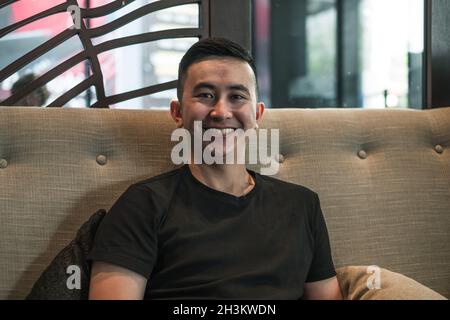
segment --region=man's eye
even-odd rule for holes
[[[210,93],[201,93],[196,96],[200,98],[212,99],[215,97]]]
[[[242,100],[246,98],[241,95],[232,95],[231,99],[232,98],[234,100]]]

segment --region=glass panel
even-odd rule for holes
[[[190,5],[185,5],[173,7],[154,12],[139,18],[105,35],[93,39],[94,45],[110,40],[133,35],[149,32],[162,31],[162,30],[183,28],[199,28],[199,8],[198,4],[188,4]],[[97,18],[89,19],[91,28],[97,27],[108,23],[145,5],[155,1],[135,1],[112,14]]]
[[[422,65],[424,42],[424,0],[400,0],[396,1],[380,0],[254,0],[254,52],[257,64],[261,97],[269,106],[302,108],[339,107],[377,108],[396,107],[422,108]]]
[[[102,71],[104,78],[106,95],[110,96],[166,82],[177,80],[178,76],[178,65],[185,51],[194,43],[199,40],[196,38],[184,38],[182,39],[169,39],[119,48],[105,52],[99,55]],[[172,96],[163,98],[155,95],[144,97],[140,100],[136,100],[130,105],[134,108],[161,107],[168,107],[171,99],[176,98],[176,94]],[[128,105],[127,101],[117,104],[118,107],[124,107]]]
[[[49,98],[45,106],[49,105],[52,102],[57,98],[71,89],[86,79],[85,69],[86,67],[86,62],[84,61],[63,73],[54,79],[52,81],[48,82],[46,86],[50,94]]]
[[[112,50],[98,55],[103,75],[106,96],[109,96],[153,85],[176,80],[178,64],[185,51],[199,39],[196,38],[182,38],[156,41]],[[0,69],[2,69],[34,48],[48,40],[73,24],[70,13],[62,12],[29,24],[0,39]],[[132,22],[104,36],[93,39],[94,45],[109,40],[154,31],[167,29],[199,27],[199,4],[189,4],[170,8],[151,13]],[[83,49],[78,37],[73,37],[58,46],[43,56],[30,63],[0,83],[0,102],[11,96],[11,89],[16,81],[30,74],[38,77],[61,62]],[[5,26],[47,9],[62,2],[58,0],[42,1],[24,0],[5,7],[0,11],[0,15]],[[50,95],[46,105],[62,94],[63,87],[68,90],[80,82],[80,71],[88,69],[87,62],[83,62],[84,66],[73,68],[63,75],[64,80],[60,83],[53,81],[47,85]],[[89,20],[91,28],[100,26],[156,0],[136,0],[112,14]],[[175,94],[170,98],[167,92],[133,100],[132,108],[159,107],[168,107],[171,98],[176,98]],[[113,2],[106,0],[78,0],[79,5],[83,7],[97,7]],[[79,95],[86,98],[85,106],[91,95],[90,106],[95,102],[95,93],[91,87],[90,94]],[[131,105],[126,102],[121,102],[114,107],[124,107]],[[80,100],[78,97],[68,105],[78,104]]]
[[[40,12],[47,10],[64,2],[63,0],[48,0],[44,1],[28,0],[21,0],[6,6],[0,10],[0,28],[3,28],[16,22],[21,21],[34,15]]]
[[[290,82],[288,95],[293,103],[304,103],[308,106],[310,100],[312,104],[329,105],[334,105],[336,98],[336,43],[335,39],[336,31],[336,10],[334,1],[309,1],[306,10],[306,30],[305,45],[307,49],[305,53],[305,57],[304,70],[299,70]]]
[[[13,86],[17,83],[20,83],[24,78],[27,79],[31,74],[35,78],[39,77],[51,69],[52,69],[84,49],[78,37],[72,37],[35,60],[26,65],[0,83],[0,101],[2,101],[11,95]],[[73,84],[73,81],[66,77],[62,82],[55,82],[52,86],[47,88],[51,99],[55,98],[67,88],[67,84]],[[67,72],[72,73],[74,79],[78,74],[78,69],[72,68]]]
[[[100,62],[104,78],[105,92],[107,96],[118,94],[161,83],[176,80],[178,76],[178,64],[185,51],[199,39],[195,38],[181,38],[179,39],[169,39],[156,41],[119,48],[99,54]],[[168,29],[189,28],[199,27],[199,4],[189,4],[161,10],[142,17],[106,35],[93,39],[94,45],[110,40],[137,34]],[[129,108],[133,109],[148,108],[168,108],[171,99],[176,97],[176,93],[169,96],[171,90],[160,94],[156,94],[130,100],[115,104],[111,108]],[[98,19],[91,19],[91,26],[95,27],[112,21],[125,14],[154,1],[154,0],[147,1],[139,0],[128,5],[114,13]]]
[[[87,96],[89,93],[90,97],[91,105],[95,103],[97,101],[96,97],[95,88],[96,87],[92,86],[86,90],[70,100],[64,107],[73,108],[87,108],[86,103]]]
[[[5,36],[0,39],[0,70],[35,48],[44,43],[67,28],[69,26],[73,25],[70,14],[65,12],[46,17],[28,24]]]
[[[150,95],[144,97],[140,97],[115,104],[110,106],[110,108],[115,109],[163,109],[168,110],[169,106],[170,100],[176,98],[176,89],[171,89],[164,91],[160,92]]]
[[[55,78],[24,97],[19,101],[14,104],[17,106],[47,106],[60,96],[74,87],[85,79],[85,69],[86,63],[83,61]],[[15,81],[10,89],[10,93],[14,94],[18,92],[25,86],[36,79],[40,75],[31,72],[25,73]]]
[[[374,108],[420,106],[422,86],[420,84],[422,62],[424,26],[423,20],[424,12],[424,5],[422,0],[398,0],[394,1],[384,0],[363,0],[361,4],[362,52],[362,70],[363,104],[364,108]]]

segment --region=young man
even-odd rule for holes
[[[90,299],[342,299],[331,255],[328,235],[317,194],[304,187],[267,177],[248,170],[243,164],[197,164],[193,162],[183,167],[132,185],[116,202],[99,227],[89,259],[93,261],[90,290]],[[202,129],[224,134],[223,144],[222,157],[238,147],[224,135],[232,135],[236,129],[250,130],[256,127],[264,112],[264,103],[257,103],[257,86],[255,66],[252,57],[240,46],[224,39],[205,39],[192,46],[182,59],[179,68],[178,101],[171,101],[170,112],[178,128],[185,128],[194,134],[194,121],[202,121]]]

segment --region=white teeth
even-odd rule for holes
[[[224,136],[232,133],[236,130],[232,128],[221,129],[215,128],[209,128],[211,129],[207,129],[207,130],[216,135],[224,135]]]

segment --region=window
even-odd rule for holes
[[[24,59],[33,50],[60,35],[68,32],[74,23],[67,2],[60,0],[39,1],[23,0],[0,6],[0,30],[47,10],[57,9],[58,12],[30,22],[15,30],[0,36],[0,101],[6,101],[14,93],[14,85],[20,84],[22,88],[38,77],[47,76],[45,86],[29,93],[15,105],[34,105],[47,106],[56,101],[67,107],[86,107],[94,105],[97,100],[93,74],[102,74],[102,84],[106,98],[115,97],[108,106],[112,108],[140,109],[149,108],[168,108],[170,100],[176,97],[176,89],[171,89],[151,94],[137,94],[124,100],[122,94],[162,84],[164,88],[173,88],[178,76],[178,65],[184,52],[208,31],[200,23],[200,8],[204,0],[194,1],[164,2],[153,0],[116,1],[106,0],[78,0],[81,9],[94,9],[111,5],[116,6],[110,13],[83,19],[83,23],[92,31],[124,18],[129,19],[125,24],[89,34],[89,40],[95,48],[101,70],[96,72],[88,59],[79,59],[69,66],[65,62],[85,50],[85,46],[78,35],[74,33],[35,59],[36,55]],[[113,48],[101,49],[104,45],[123,38],[137,35],[151,37],[150,32],[156,35],[150,40],[139,40],[134,43],[127,42]],[[37,103],[38,99],[31,99],[32,96],[41,95],[44,89],[48,96],[44,103]],[[65,94],[78,85],[82,92],[76,96],[68,95],[64,98]],[[22,58],[24,62],[12,72],[6,72],[11,65]],[[54,68],[64,63],[64,72],[55,77]],[[140,10],[145,13],[133,14]]]
[[[421,109],[424,105],[423,90],[424,28],[424,0],[254,0],[254,49],[260,81],[261,98],[273,107],[312,108],[333,107],[358,108],[385,108],[389,107]]]
[[[153,85],[178,80],[178,65],[185,51],[193,44],[198,41],[198,38],[175,38],[155,41],[123,47],[101,53],[99,57],[104,77],[105,91],[106,95],[110,96]],[[112,32],[94,40],[95,44],[114,39],[143,33],[182,28],[199,28],[199,4],[188,4],[161,10],[142,17]],[[176,88],[117,103],[111,104],[111,108],[133,109],[156,108],[168,108],[171,99],[176,98]],[[152,1],[136,1],[111,15],[105,17],[104,24],[112,21],[140,7],[145,3],[156,2]],[[96,20],[92,19],[91,24]]]

